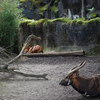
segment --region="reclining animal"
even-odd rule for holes
[[[24,51],[26,53],[43,53],[43,48],[39,45],[34,45],[36,46],[31,46],[27,47]]]
[[[100,75],[97,75],[89,78],[80,76],[79,74],[79,70],[86,64],[86,61],[81,62],[78,66],[77,66],[70,70],[67,75],[59,84],[63,86],[67,86],[71,85],[74,89],[84,96],[87,97],[95,97],[100,96]]]

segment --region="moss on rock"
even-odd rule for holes
[[[22,24],[27,23],[27,25],[36,26],[43,24],[48,24],[59,21],[60,22],[71,24],[78,24],[83,25],[95,23],[100,23],[100,18],[98,18],[100,17],[89,20],[85,20],[84,18],[80,18],[75,20],[70,20],[72,19],[68,18],[63,17],[63,18],[50,19],[44,18],[46,19],[33,20],[35,19],[29,20],[31,19],[23,19],[21,23]]]
[[[20,0],[20,2],[23,2],[21,3],[31,1],[34,5],[38,5],[44,1],[42,0]]]

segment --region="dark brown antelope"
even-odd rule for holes
[[[77,91],[81,94],[86,97],[95,97],[100,96],[100,75],[97,75],[89,78],[85,77],[87,78],[80,76],[79,75],[79,71],[86,63],[86,61],[84,61],[77,66],[70,70],[67,75],[59,84],[63,86],[69,86],[70,85]]]

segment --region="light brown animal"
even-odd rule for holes
[[[34,45],[36,46],[31,46],[27,47],[24,51],[26,53],[41,53],[42,52],[43,54],[43,48],[39,45]]]
[[[43,54],[43,48],[39,45],[37,45],[32,48],[32,53],[38,53],[42,52]]]

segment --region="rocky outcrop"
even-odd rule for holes
[[[42,19],[45,20],[40,22],[42,23],[35,24],[38,22],[33,22],[35,23],[34,25],[31,21],[29,22],[28,22],[29,20],[24,23],[24,21],[21,25],[22,29],[21,30],[21,36],[19,37],[22,37],[21,42],[23,39],[23,43],[25,39],[29,34],[35,34],[33,35],[39,36],[43,39],[42,40],[39,44],[46,48],[52,48],[52,50],[58,48],[60,49],[58,50],[64,50],[68,49],[68,46],[75,46],[80,47],[84,49],[89,49],[84,47],[86,47],[100,45],[100,18],[92,19],[87,21],[79,19],[77,20],[71,20],[67,18],[63,18],[54,20],[46,19]]]

